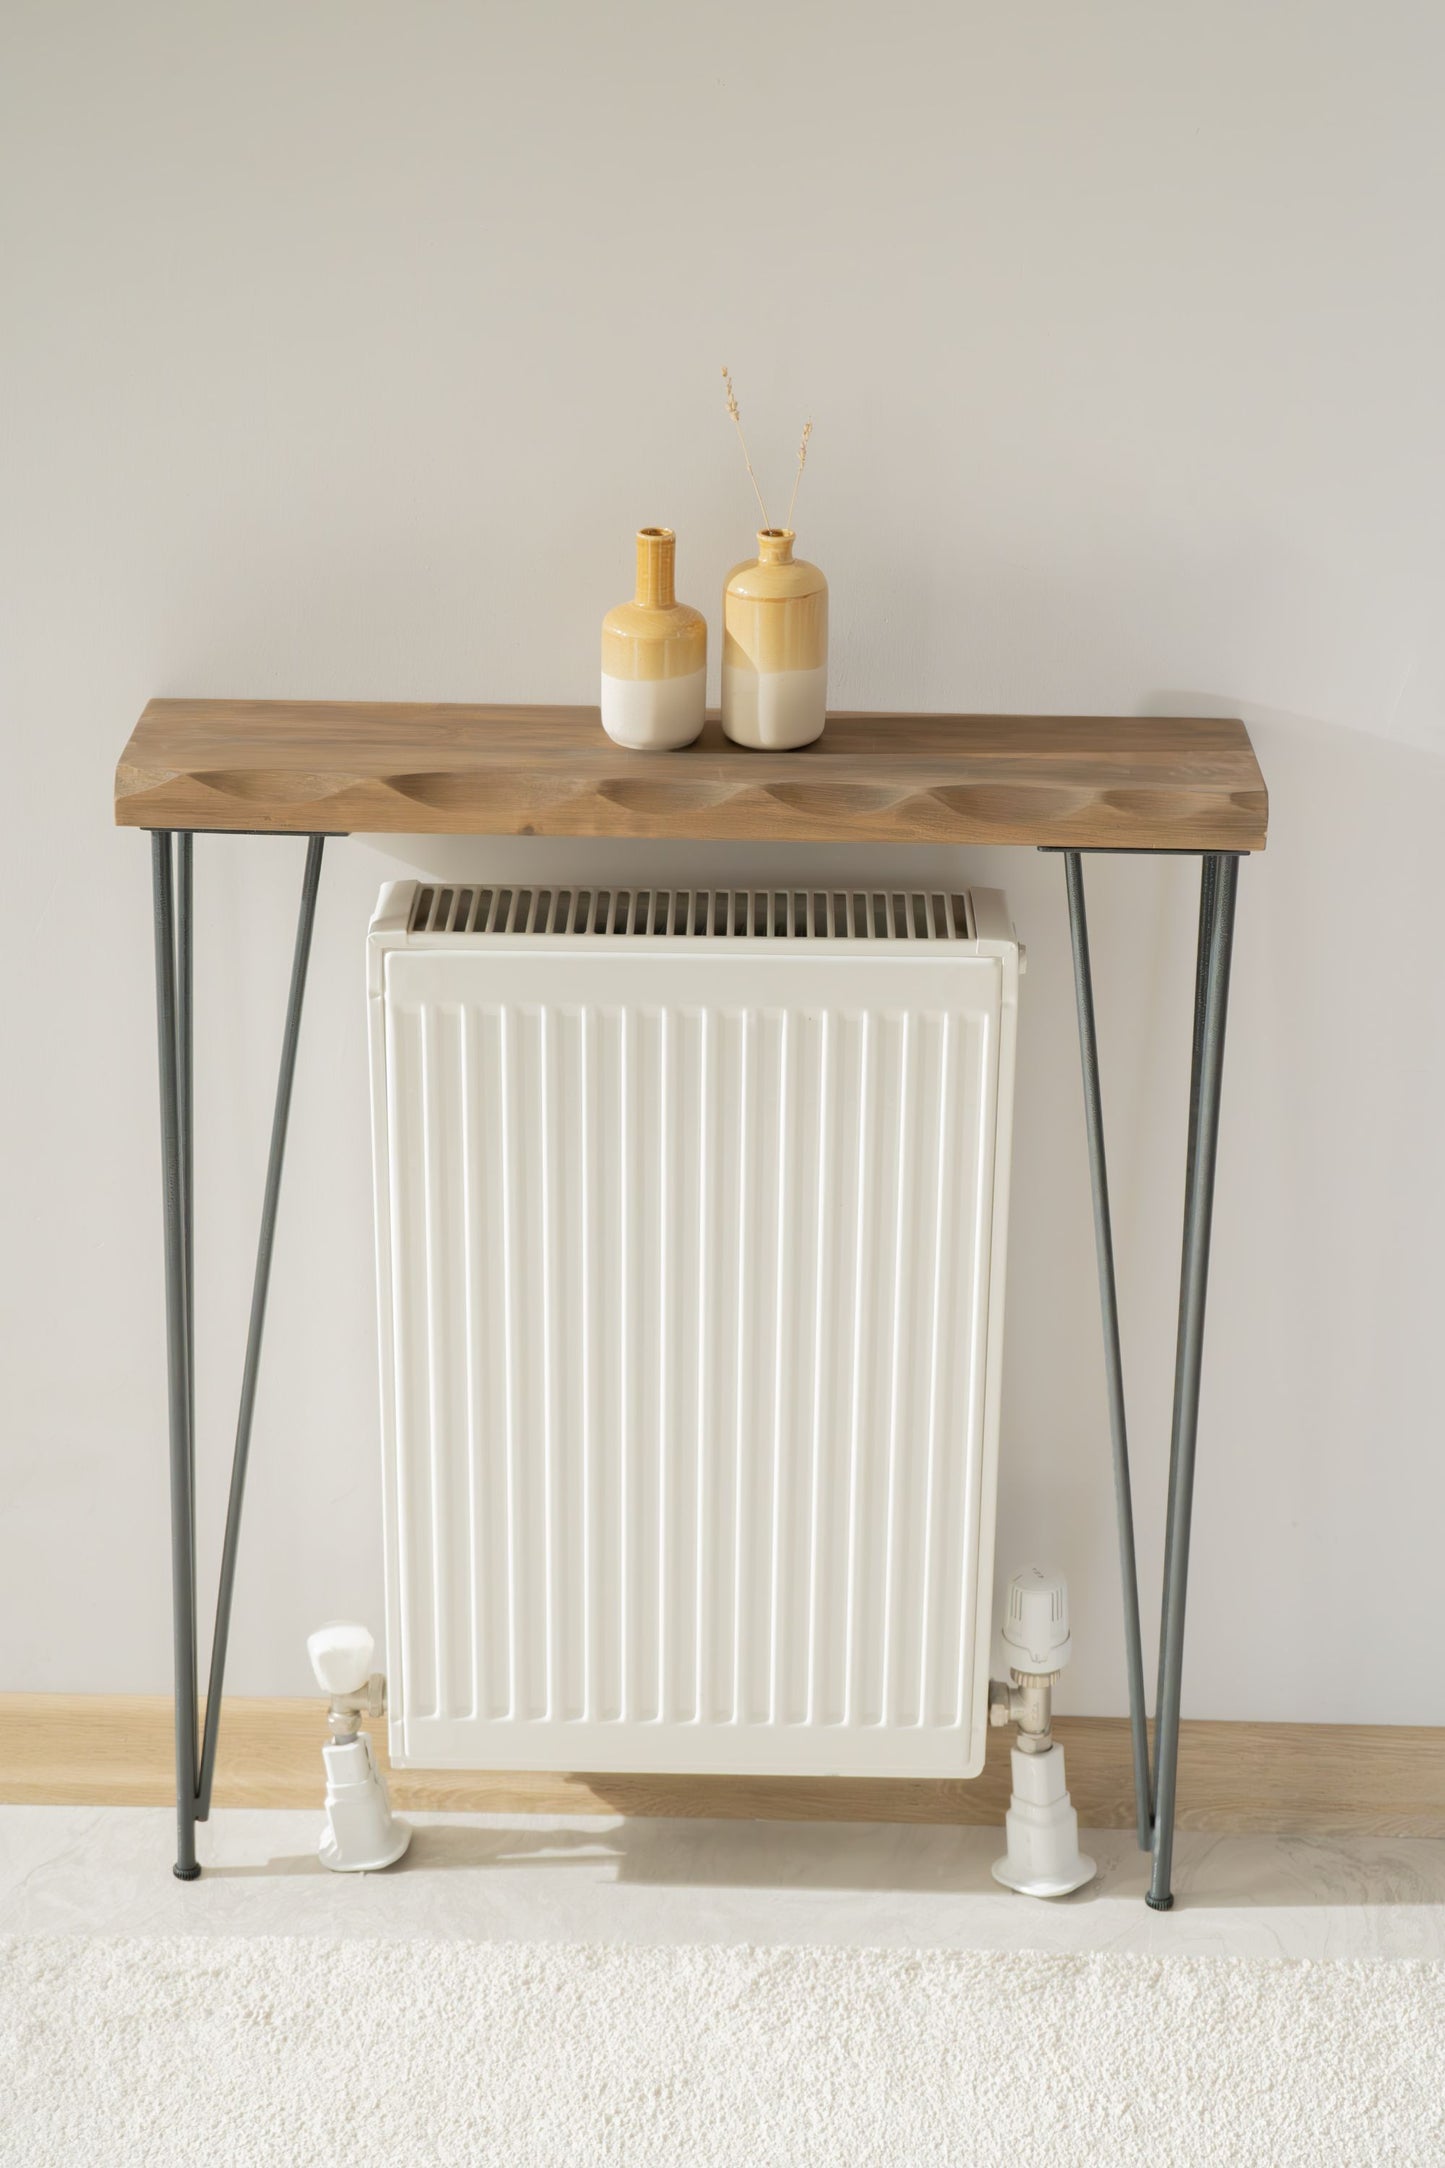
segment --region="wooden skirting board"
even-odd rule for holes
[[[1185,1721],[1181,1737],[1178,1823],[1183,1828],[1231,1831],[1445,1836],[1445,1728]],[[397,1771],[390,1778],[394,1804],[408,1809],[980,1824],[1001,1822],[1009,1791],[1008,1732],[990,1733],[988,1767],[977,1781],[889,1780]],[[165,1805],[174,1794],[170,1703],[164,1696],[73,1696],[0,1693],[0,1803]],[[324,1715],[316,1700],[236,1699],[224,1705],[214,1797],[217,1807],[319,1807]],[[1069,1786],[1084,1827],[1127,1827],[1133,1824],[1128,1725],[1122,1718],[1059,1718],[1056,1732],[1067,1748]],[[370,1728],[385,1761],[384,1724]]]

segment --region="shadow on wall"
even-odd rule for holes
[[[1445,1092],[1445,973],[1437,951],[1433,870],[1445,807],[1445,764],[1431,754],[1295,716],[1248,709],[1272,797],[1271,845],[1241,873],[1207,1348],[1184,1705],[1189,1716],[1419,1723],[1443,1712],[1432,1648],[1435,1533],[1445,1515],[1445,1392],[1436,1353],[1445,1301],[1439,1111]],[[608,839],[360,839],[336,849],[327,908],[356,960],[362,916],[381,881],[420,871],[433,877],[662,883],[861,879],[1004,887],[1030,958],[1022,1001],[998,1561],[1001,1574],[1037,1555],[1069,1571],[1078,1628],[1060,1706],[1100,1716],[1124,1711],[1123,1662],[1092,1239],[1062,868],[1058,857],[1025,851],[637,844]],[[1087,868],[1112,1172],[1148,1648],[1161,1561],[1177,1288],[1198,874],[1196,860],[1096,857]],[[364,1242],[340,1261],[323,1213],[289,1223],[287,1268],[303,1281],[323,1272],[359,1346],[370,1332],[372,1293]],[[307,1624],[301,1585],[290,1617],[267,1617],[242,1682],[275,1691]],[[347,1088],[344,1144],[324,1181],[353,1185],[365,1156],[363,1078]],[[315,1364],[279,1303],[272,1349],[278,1394],[290,1363],[307,1376]],[[1156,692],[1140,705],[1156,712],[1240,712],[1224,698]],[[297,1165],[328,1145],[297,1119]],[[357,1377],[357,1408],[372,1406],[370,1378]],[[328,1086],[328,1138],[338,1114]]]

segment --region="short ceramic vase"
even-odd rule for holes
[[[818,567],[793,557],[794,532],[766,528],[758,533],[758,558],[735,566],[724,589],[724,643],[722,667],[722,722],[727,735],[740,744],[762,750],[784,750],[805,745],[820,736],[825,725],[828,610],[827,582]]]
[[[675,532],[664,528],[646,528],[638,532],[635,600],[612,609],[603,620],[601,640],[601,719],[612,740],[633,750],[669,750],[689,745],[702,730],[705,712],[706,666],[706,622],[700,612],[675,600]]]

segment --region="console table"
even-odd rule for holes
[[[1169,1908],[1187,1576],[1224,1041],[1239,859],[1266,845],[1267,792],[1243,723],[1212,719],[835,714],[815,745],[775,755],[735,747],[712,720],[695,746],[679,753],[629,753],[605,738],[596,708],[162,699],[145,708],[116,769],[116,823],[151,831],[164,1202],[179,1878],[197,1877],[195,1826],[209,1816],[240,1525],[291,1093],[324,839],[358,832],[1011,845],[1062,853],[1070,919],[1118,1525],[1138,1843],[1152,1854],[1149,1904]],[[1150,1759],[1117,1301],[1082,857],[1096,851],[1198,854],[1202,862],[1175,1378],[1153,1755]],[[208,831],[306,837],[307,847],[265,1185],[205,1701],[199,1699],[194,1483],[192,940],[193,838]]]

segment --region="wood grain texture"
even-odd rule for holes
[[[695,745],[678,753],[630,753],[607,739],[595,708],[162,700],[150,702],[121,757],[116,776],[115,820],[125,826],[219,831],[578,835],[803,841],[838,840],[1254,852],[1266,844],[1267,792],[1243,723],[1205,719],[837,714],[819,741],[792,753],[759,753],[730,743],[712,719]]]
[[[1181,1828],[1226,1831],[1445,1836],[1445,1729],[1185,1721],[1181,1736],[1178,1821]],[[393,1802],[408,1809],[974,1824],[1001,1824],[1009,1791],[1008,1732],[990,1733],[988,1766],[975,1781],[590,1776],[524,1773],[394,1772]],[[170,1805],[173,1767],[170,1704],[166,1697],[97,1697],[0,1694],[0,1802]],[[235,1700],[224,1709],[215,1794],[217,1806],[319,1808],[324,1721],[320,1703],[308,1700]],[[1056,1729],[1067,1748],[1070,1791],[1086,1828],[1133,1826],[1128,1725],[1123,1719],[1060,1718]],[[385,1761],[384,1725],[369,1727]]]

